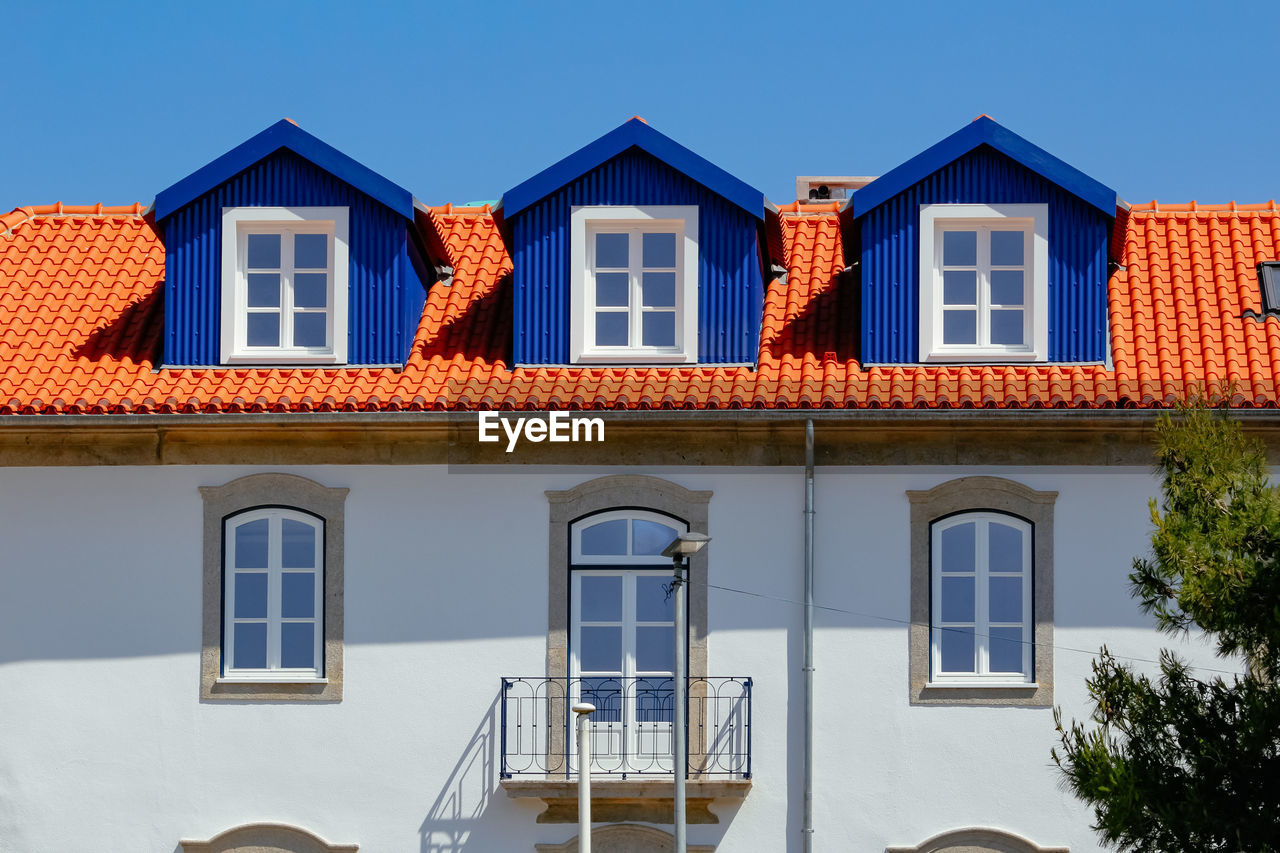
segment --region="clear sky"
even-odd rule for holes
[[[491,199],[635,114],[781,203],[792,201],[796,174],[880,174],[984,113],[1135,201],[1264,202],[1280,195],[1280,112],[1275,38],[1280,29],[1280,4],[1272,2],[943,2],[627,2],[329,2],[95,3],[12,3],[0,14],[0,210],[43,203],[150,203],[157,192],[284,116],[433,204]]]

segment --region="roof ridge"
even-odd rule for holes
[[[1234,201],[1225,203],[1205,204],[1193,200],[1185,203],[1162,203],[1157,200],[1132,205],[1129,210],[1130,214],[1192,214],[1215,215],[1223,212],[1243,214],[1280,213],[1280,207],[1274,199],[1263,203],[1241,204]]]

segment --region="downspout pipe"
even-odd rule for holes
[[[803,784],[802,850],[807,853],[812,850],[813,822],[813,742],[814,720],[813,682],[814,666],[813,646],[814,582],[814,524],[815,510],[814,487],[814,427],[812,419],[807,419],[805,426],[805,492],[804,515],[804,573],[803,664],[804,713]]]

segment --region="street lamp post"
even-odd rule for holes
[[[578,761],[579,833],[578,853],[591,853],[591,831],[590,766],[589,715],[596,710],[595,706],[586,702],[578,702],[571,707],[576,716],[576,728]]]

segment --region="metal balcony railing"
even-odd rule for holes
[[[501,778],[534,775],[566,779],[578,773],[572,705],[582,700],[597,706],[589,721],[592,774],[624,778],[673,775],[673,679],[668,677],[593,678],[503,677],[501,689]],[[751,778],[751,678],[732,677],[692,677],[687,680],[687,713],[688,777]]]

